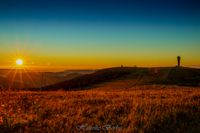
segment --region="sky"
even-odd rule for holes
[[[179,54],[182,58],[182,65],[187,66],[200,66],[200,1],[196,0],[70,0],[6,0],[0,0],[0,67],[4,67],[11,66],[16,58],[23,58],[27,65],[34,67],[48,67],[57,68],[61,67],[71,69],[83,68],[82,69],[107,67],[124,65],[125,66],[172,66],[176,65],[176,58]]]

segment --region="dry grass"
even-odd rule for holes
[[[56,132],[85,132],[97,130],[104,131],[108,129],[108,132],[181,132],[200,132],[200,88],[163,87],[153,86],[147,86],[143,87],[137,87],[125,90],[111,90],[107,91],[98,89],[83,91],[73,91],[67,92],[63,91],[39,92],[0,92],[0,132],[47,132],[51,133]]]

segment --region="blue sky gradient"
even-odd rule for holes
[[[48,0],[20,0],[16,1],[8,0],[4,0],[0,2],[0,49],[2,62],[0,65],[9,65],[7,60],[9,55],[13,55],[17,48],[28,57],[28,62],[35,62],[35,65],[43,65],[50,64],[56,66],[95,66],[113,66],[122,64],[127,65],[152,66],[159,66],[174,65],[174,60],[177,55],[184,56],[184,65],[200,65],[200,55],[199,51],[200,47],[200,2],[197,0],[76,0],[70,1],[58,0],[54,1]]]

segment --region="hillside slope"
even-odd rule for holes
[[[134,81],[135,85],[148,84],[169,84],[187,86],[199,86],[200,84],[200,69],[189,68],[183,67],[173,67],[153,68],[149,68],[129,67],[117,67],[113,68],[109,68],[100,70],[91,74],[88,74],[84,75],[68,80],[52,85],[46,86],[39,89],[46,90],[56,90],[60,89],[69,90],[75,90],[84,89],[99,84],[106,82],[110,82],[118,80],[125,80],[129,79]]]
[[[70,90],[75,88],[78,89],[83,89],[85,87],[89,87],[89,86],[101,83],[108,81],[115,80],[130,74],[133,70],[133,68],[110,68],[106,69],[103,69],[98,71],[91,74],[87,74],[74,78],[70,80],[65,81],[52,85],[43,87],[42,90],[55,90],[59,89]]]

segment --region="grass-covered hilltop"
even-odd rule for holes
[[[96,85],[98,85],[107,82],[112,82],[118,80],[125,80],[125,81],[129,80],[132,85],[141,85],[160,84],[169,85],[190,86],[199,86],[200,84],[200,69],[183,67],[156,67],[152,68],[132,67],[116,67],[114,68],[110,68],[99,70],[91,74],[82,75],[69,80],[63,81],[59,83],[52,85],[42,87],[42,90],[56,90],[60,89],[69,90],[76,90],[92,88]],[[37,88],[34,89],[37,90]]]

